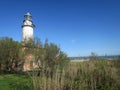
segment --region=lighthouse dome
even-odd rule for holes
[[[31,16],[31,15],[28,11],[25,15]]]

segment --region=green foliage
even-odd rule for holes
[[[31,78],[28,77],[28,79],[15,80],[14,82],[10,84],[12,88],[12,90],[119,90],[120,88],[120,68],[119,70],[120,64],[120,59],[114,60],[108,61],[110,60],[102,60],[98,59],[96,54],[95,53],[91,53],[90,61],[83,62],[77,63],[79,62],[69,62],[69,60],[66,54],[62,51],[61,51],[59,47],[53,43],[49,43],[47,39],[43,45],[37,37],[34,41],[32,40],[31,40],[23,45],[25,46],[24,54],[22,53],[21,48],[21,44],[12,40],[13,39],[6,38],[0,40],[0,65],[4,65],[6,67],[10,69],[13,63],[14,62],[18,63],[17,62],[22,59],[21,57],[26,55],[31,54],[34,56],[33,61],[38,67],[33,69]]]
[[[102,85],[97,85],[97,86],[96,90],[113,90],[112,87],[111,87],[107,85],[101,84]]]
[[[94,61],[80,62],[81,63],[76,62],[72,62],[67,65],[67,68],[63,68],[61,73],[60,71],[59,73],[59,69],[60,68],[56,67],[56,72],[53,72],[53,77],[49,76],[51,75],[46,75],[46,73],[42,71],[40,76],[34,76],[34,74],[31,78],[28,76],[23,77],[19,76],[19,79],[17,75],[11,77],[7,76],[3,79],[3,75],[2,78],[0,80],[0,85],[3,85],[3,81],[6,86],[5,82],[7,83],[12,81],[12,83],[10,85],[12,89],[10,90],[119,90],[120,88],[120,81],[118,72],[119,68],[116,68],[114,64],[115,61],[101,60],[95,60],[97,61],[92,62]],[[4,90],[3,88],[2,90]]]
[[[0,66],[5,67],[3,68],[7,68],[5,69],[11,71],[13,68],[14,70],[16,66],[17,68],[17,63],[22,60],[22,57],[20,51],[21,46],[18,42],[14,41],[10,38],[4,38],[0,39]],[[13,65],[14,63],[14,68],[12,67]]]
[[[48,44],[47,41],[44,46],[45,52],[45,59],[46,63],[49,67],[53,67],[57,65],[64,66],[63,64],[66,64],[66,61],[70,60],[68,59],[66,54],[60,50],[60,48],[56,45],[52,43]]]
[[[13,90],[33,90],[33,86],[32,82],[28,79],[23,79],[25,80],[21,79],[23,80],[20,79],[15,81],[17,83],[11,83],[10,85],[12,89]]]
[[[17,74],[0,74],[0,90],[33,90],[32,87],[34,85],[30,84],[32,83],[32,81],[29,76]],[[26,88],[27,87],[32,89],[19,89],[22,88],[25,87]]]
[[[53,43],[48,43],[48,40],[45,41],[45,44],[42,44],[40,40],[41,39],[35,38],[33,42],[32,40],[25,44],[26,50],[25,48],[25,53],[28,54],[29,53],[33,54],[35,58],[34,62],[36,62],[40,61],[42,65],[40,66],[49,67],[53,67],[57,65],[64,65],[62,64],[66,62],[63,61],[68,61],[67,55],[63,52],[62,52],[58,46]]]
[[[54,68],[58,67],[63,68],[68,61],[67,55],[63,52],[62,52],[58,46],[53,43],[48,43],[48,40],[46,40],[45,44],[42,44],[39,38],[31,39],[30,40],[26,42],[22,42],[22,44],[12,40],[11,38],[1,38],[0,41],[0,67],[4,68],[6,70],[12,71],[16,69],[19,66],[17,66],[19,62],[20,62],[25,59],[24,57],[31,54],[34,56],[33,61],[32,59],[31,63],[35,62],[37,66],[38,64],[38,69],[47,71],[48,67],[51,72],[55,69]]]

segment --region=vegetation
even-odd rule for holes
[[[22,90],[23,87],[23,90],[33,90],[30,85],[32,84],[30,83],[32,83],[30,78],[26,75],[16,74],[0,74],[0,90]]]
[[[22,62],[23,59],[21,58],[23,57],[21,53],[22,53],[20,47],[21,49],[21,44],[17,43],[19,42],[14,41],[10,38],[6,38],[8,37],[4,38],[1,38],[0,41],[0,69],[3,70],[14,71],[17,67],[21,65],[23,63],[19,64],[21,62]]]
[[[1,39],[0,42],[0,49],[2,49],[0,59],[0,63],[1,67],[3,65],[10,68],[9,63],[12,63],[12,60],[17,62],[24,59],[20,56],[27,56],[25,55],[30,54],[34,55],[33,62],[37,64],[37,67],[33,69],[29,72],[25,72],[24,74],[6,74],[8,75],[1,74],[0,77],[0,89],[5,90],[120,90],[120,63],[120,57],[116,60],[100,60],[93,52],[90,58],[90,61],[80,62],[69,62],[70,60],[68,59],[66,54],[60,50],[60,48],[56,45],[52,43],[49,43],[47,39],[43,45],[38,38],[33,41],[32,40],[24,45],[25,49],[21,52],[21,44],[10,39]],[[11,43],[10,46],[6,44],[9,42],[8,41]],[[8,49],[5,49],[4,45],[6,45]],[[11,71],[15,69],[13,68],[12,67]],[[11,48],[15,47],[15,50]],[[7,85],[7,87],[3,87],[3,86]],[[17,66],[19,64],[16,64],[16,68]]]
[[[8,90],[44,90],[120,90],[120,70],[118,67],[118,65],[120,61],[120,59],[115,61],[102,60],[90,61],[82,62],[78,63],[74,62],[69,63],[66,67],[61,71],[63,72],[57,71],[59,69],[57,68],[56,72],[55,70],[52,78],[49,74],[49,73],[47,74],[43,71],[40,72],[42,73],[38,76],[35,75],[35,74],[27,76],[21,75],[0,75],[0,87],[3,88],[3,86],[8,85],[8,86],[4,88],[8,88],[9,85],[9,89]],[[8,89],[1,89],[3,90],[7,90]],[[34,71],[33,73],[35,73]]]

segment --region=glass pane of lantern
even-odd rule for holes
[[[27,16],[27,15],[23,18],[26,20],[30,20],[31,21],[32,20],[31,16]]]

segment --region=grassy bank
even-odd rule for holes
[[[31,79],[28,76],[25,76],[25,75],[18,75],[18,74],[0,74],[0,90],[15,90],[15,88],[17,88],[17,86],[16,86],[17,84],[20,85],[21,84],[24,85],[25,81],[29,81]],[[14,86],[15,85],[15,87]],[[23,83],[22,83],[23,82]],[[17,89],[16,90],[17,90]]]

